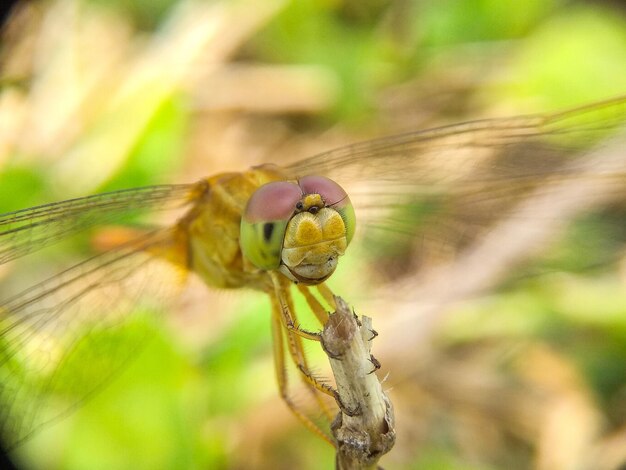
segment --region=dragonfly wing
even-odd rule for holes
[[[626,120],[626,96],[612,100],[563,112],[544,115],[539,114],[500,119],[485,119],[377,139],[351,145],[320,154],[288,165],[286,169],[295,177],[313,174],[323,174],[345,183],[357,176],[360,181],[385,182],[401,182],[434,185],[463,180],[467,173],[485,160],[489,161],[494,171],[507,173],[519,163],[510,158],[502,162],[494,162],[494,157],[501,153],[508,154],[520,145],[533,146],[533,150],[541,149],[545,152],[531,161],[532,165],[525,165],[530,172],[540,172],[550,167],[550,160],[542,164],[542,160],[550,157],[550,151],[561,155],[564,150],[571,159],[572,153],[588,147],[624,124]]]
[[[15,446],[45,424],[66,414],[103,386],[138,352],[148,336],[145,322],[165,309],[184,279],[186,271],[152,255],[171,241],[171,230],[161,229],[148,234],[141,239],[97,256],[77,265],[6,300],[0,306],[0,433],[9,447]]]
[[[420,244],[418,257],[448,256],[487,230],[499,218],[513,210],[526,196],[542,191],[548,194],[554,190],[555,185],[567,180],[586,181],[591,178],[610,185],[616,197],[626,193],[623,183],[626,176],[625,161],[605,161],[590,169],[584,156],[618,131],[626,121],[626,96],[612,100],[560,113],[477,121],[375,140],[338,149],[291,164],[286,170],[293,178],[311,174],[322,174],[335,180],[347,190],[355,206],[358,218],[371,228],[381,229],[392,241],[385,244],[394,246],[400,237]]]
[[[0,215],[0,265],[42,248],[90,227],[109,222],[121,223],[124,219],[151,210],[180,207],[188,201],[193,185],[159,185],[111,192],[28,208]]]

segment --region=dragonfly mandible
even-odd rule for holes
[[[382,228],[428,247],[424,240],[435,238],[438,245],[448,241],[445,224],[437,217],[443,212],[457,217],[464,232],[488,227],[492,213],[507,211],[527,194],[560,181],[595,178],[610,184],[616,196],[625,195],[626,160],[591,170],[580,161],[586,152],[610,138],[626,120],[626,96],[562,112],[475,121],[353,144],[283,166],[261,165],[239,173],[222,173],[191,184],[149,186],[112,192],[34,207],[0,215],[0,264],[11,262],[86,230],[131,221],[134,214],[167,209],[180,211],[175,223],[162,227],[130,228],[99,254],[0,301],[0,433],[7,444],[14,447],[47,423],[67,413],[103,386],[136,353],[136,349],[106,344],[97,332],[131,323],[136,316],[160,313],[190,272],[197,274],[208,286],[257,289],[266,293],[271,301],[275,365],[280,394],[297,417],[322,437],[327,435],[291,399],[284,370],[286,361],[293,361],[313,395],[335,395],[333,388],[317,379],[310,369],[302,342],[319,340],[319,333],[300,327],[291,292],[295,284],[322,326],[334,301],[326,282],[343,256],[350,256],[349,242],[370,230]],[[430,211],[400,211],[418,202],[426,201]],[[91,365],[82,375],[74,365],[82,361]],[[329,418],[331,413],[321,399],[317,400]],[[168,283],[158,280],[170,275]]]

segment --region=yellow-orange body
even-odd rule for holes
[[[193,204],[186,214],[174,226],[170,240],[156,249],[152,248],[152,253],[197,274],[208,284],[215,287],[230,288],[248,287],[268,292],[276,287],[267,272],[256,267],[243,255],[240,245],[240,232],[241,218],[250,196],[261,186],[274,181],[290,180],[289,176],[275,166],[265,165],[242,172],[222,173],[200,181],[194,187],[189,197]],[[308,272],[320,270],[328,275],[318,276],[321,283],[332,274],[337,263],[337,258],[344,253],[347,245],[345,225],[337,212],[330,208],[323,208],[314,215],[305,211],[295,215],[286,230],[283,260],[286,265]],[[320,195],[303,195],[304,204],[322,204]],[[281,270],[287,277],[279,276],[280,283],[286,285],[294,279],[288,270]]]
[[[247,287],[267,291],[273,288],[267,273],[256,268],[243,257],[239,243],[240,221],[247,202],[252,194],[262,185],[270,182],[288,179],[286,175],[280,172],[277,167],[265,166],[242,172],[224,173],[213,176],[199,182],[190,197],[194,203],[190,210],[177,223],[174,234],[177,250],[186,268],[196,273],[208,284],[215,287],[230,288]]]
[[[294,414],[308,427],[332,444],[324,432],[305,415],[291,399],[288,389],[284,355],[288,352],[309,388],[336,397],[336,392],[326,384],[318,382],[311,374],[302,344],[302,337],[319,341],[319,334],[298,328],[290,290],[293,279],[280,270],[263,270],[253,265],[243,254],[240,245],[241,219],[249,199],[258,188],[267,183],[293,179],[276,167],[267,165],[239,173],[223,173],[203,180],[196,184],[188,198],[194,204],[174,227],[170,239],[152,253],[197,274],[209,285],[225,288],[249,287],[267,292],[272,302],[272,326],[276,375],[281,395]],[[336,258],[344,253],[346,245],[346,227],[335,209],[323,207],[318,216],[305,211],[295,215],[288,225],[285,235],[285,246],[297,261],[293,266],[308,268],[318,262],[328,264],[328,257]],[[318,301],[314,299],[307,286],[301,284],[300,288],[316,317],[324,324],[329,315]],[[317,282],[319,291],[330,305],[334,305],[332,294],[322,283],[334,270],[334,264],[328,274]],[[322,203],[318,195],[303,195],[304,210],[308,203]],[[316,395],[319,405],[329,420],[333,415],[325,403]]]

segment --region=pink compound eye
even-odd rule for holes
[[[244,215],[245,221],[249,223],[268,222],[282,220],[287,220],[294,214],[296,203],[302,198],[302,191],[300,187],[294,183],[281,181],[283,182],[272,182],[264,185],[254,192],[248,202]]]
[[[299,179],[298,183],[304,194],[317,194],[321,195],[326,205],[336,205],[341,207],[343,202],[349,202],[347,195],[343,188],[333,181],[323,176],[307,176]]]

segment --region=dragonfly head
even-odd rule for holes
[[[262,186],[252,195],[248,203],[241,222],[240,244],[244,256],[259,269],[266,270],[277,269],[293,281],[308,284],[317,284],[326,280],[334,271],[337,265],[339,256],[343,255],[354,234],[356,221],[353,207],[347,194],[338,184],[327,178],[319,176],[308,176],[298,180],[297,183],[285,181],[272,182]]]

